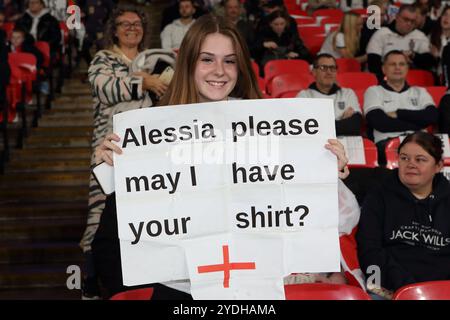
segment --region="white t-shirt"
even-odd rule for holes
[[[340,53],[336,50],[333,47],[333,38],[336,33],[336,48],[338,49],[342,49],[346,47],[345,42],[344,33],[340,32],[335,31],[335,32],[330,33],[326,38],[320,50],[319,54],[326,53],[331,55],[336,59],[340,58],[342,57]]]
[[[196,20],[194,18],[190,23],[186,25],[182,23],[180,19],[176,19],[175,21],[165,27],[161,33],[160,38],[161,36],[161,45],[163,49],[177,49],[179,48],[184,37],[187,32]]]
[[[417,111],[426,109],[429,105],[435,105],[432,98],[425,88],[414,86],[410,87],[406,90],[401,92],[397,92],[387,89],[380,85],[376,86],[372,86],[367,89],[364,96],[364,114],[366,115],[373,110],[380,109],[386,113],[390,112],[394,112],[400,109],[413,110]],[[374,139],[375,143],[391,137],[395,137],[413,132],[411,131],[383,132],[374,129]]]
[[[421,54],[430,52],[430,44],[429,40],[422,31],[416,29],[408,34],[403,36],[393,31],[388,27],[383,27],[374,33],[369,42],[367,48],[367,54],[376,54],[382,57],[387,53],[393,50],[407,51],[410,50],[416,53]]]
[[[352,89],[346,88],[340,88],[332,94],[324,94],[317,90],[310,88],[298,92],[297,97],[304,98],[326,98],[333,99],[334,104],[335,120],[341,120],[344,112],[348,107],[352,108],[356,112],[361,113],[360,106],[356,95]]]

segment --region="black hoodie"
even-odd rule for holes
[[[390,290],[395,290],[407,284],[426,281],[441,280],[450,280],[450,182],[441,174],[437,174],[433,181],[433,192],[426,199],[418,200],[400,181],[398,177],[398,170],[394,170],[391,174],[379,188],[367,196],[363,204],[357,235],[358,253],[361,269],[366,273],[368,266],[379,266],[381,273],[381,286]],[[374,275],[369,272],[366,276]]]

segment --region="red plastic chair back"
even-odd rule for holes
[[[337,81],[341,87],[354,89],[352,90],[361,89],[365,90],[369,87],[378,84],[377,78],[374,74],[365,72],[345,72],[337,74]]]
[[[439,105],[441,99],[445,94],[447,90],[447,87],[443,86],[429,86],[425,88],[432,97],[436,106],[440,106]]]
[[[317,34],[313,35],[308,35],[303,37],[303,41],[305,46],[308,50],[312,56],[315,56],[320,50],[325,40],[326,36],[325,34]]]
[[[361,65],[356,59],[352,58],[337,58],[336,61],[338,68],[338,73],[351,72],[361,72]]]
[[[417,283],[404,286],[400,288],[394,293],[393,300],[450,300],[450,280],[444,280],[442,281],[433,281]]]
[[[370,296],[360,288],[354,286],[322,283],[312,283],[308,284],[302,284],[284,285],[286,300],[371,300]]]
[[[298,91],[294,90],[296,91],[288,91],[281,94],[279,98],[295,98],[297,96],[298,92]]]
[[[398,168],[398,148],[400,144],[400,138],[397,137],[390,140],[388,142],[385,147],[385,153],[387,162],[386,167],[390,169],[393,169]]]
[[[322,19],[321,19],[320,23],[321,25],[330,24],[340,24],[342,19],[342,16],[328,16]]]
[[[310,83],[314,82],[313,76],[309,73],[299,74],[301,73],[286,73],[288,74],[283,74],[276,76],[272,79],[270,91],[273,98],[279,98],[283,93],[291,91],[297,91],[297,94],[301,90],[307,88]]]
[[[342,18],[343,16],[343,11],[342,11],[339,9],[335,9],[329,8],[331,9],[321,9],[315,10],[312,14],[313,17],[323,16],[328,17],[338,17]]]
[[[302,74],[303,73],[310,73],[309,64],[307,61],[295,59],[292,60],[288,59],[281,59],[279,60],[272,60],[267,62],[264,67],[264,77],[266,84],[266,88],[270,87],[272,79],[276,76],[281,74],[294,73]]]
[[[140,289],[130,290],[118,293],[111,297],[110,300],[150,300],[152,296],[153,292],[153,288],[142,288]]]
[[[15,27],[15,23],[13,22],[5,22],[2,28],[5,32],[8,40],[12,39],[11,38],[12,33]]]
[[[322,36],[325,35],[325,27],[322,25],[318,26],[314,25],[315,26],[307,25],[298,25],[297,29],[299,33],[300,38],[304,41],[304,38],[313,36],[318,35]]]
[[[350,168],[373,168],[378,167],[378,153],[377,148],[373,141],[370,140],[366,138],[363,138],[363,143],[365,159],[365,164],[353,164],[349,163],[348,166]]]
[[[44,58],[43,63],[43,67],[48,68],[50,65],[50,48],[49,43],[48,43],[44,41],[36,41],[35,44],[36,48],[42,53]]]
[[[434,78],[431,72],[426,70],[419,70],[415,69],[413,70],[409,70],[407,76],[406,80],[410,86],[422,86],[424,87],[429,86],[434,86]]]

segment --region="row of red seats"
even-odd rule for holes
[[[355,286],[334,284],[316,283],[311,284],[304,284],[284,285],[286,300],[371,300],[370,296],[360,288]],[[431,281],[407,285],[397,290],[393,296],[393,300],[450,300],[450,281]],[[111,300],[150,300],[153,293],[153,288],[143,288],[141,289],[130,290],[118,293],[111,298]]]

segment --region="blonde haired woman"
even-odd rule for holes
[[[329,34],[325,40],[319,53],[326,53],[331,55],[336,58],[356,58],[361,64],[367,61],[367,54],[361,54],[360,47],[360,37],[363,24],[363,19],[359,14],[352,12],[348,12],[344,14],[342,21],[338,30]]]

